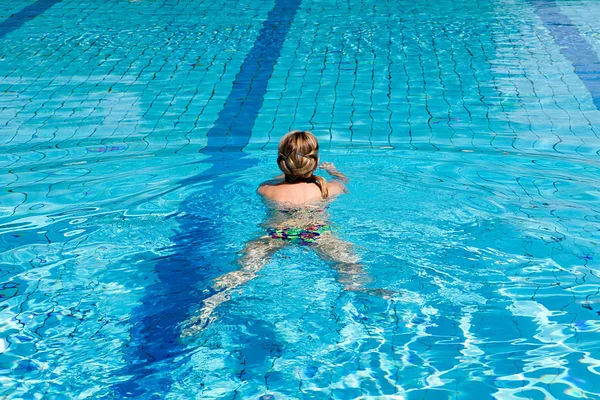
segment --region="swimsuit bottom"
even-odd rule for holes
[[[314,244],[316,240],[323,232],[331,230],[330,226],[318,224],[304,228],[296,228],[292,227],[284,228],[272,228],[268,229],[267,234],[270,237],[274,239],[278,239],[301,245],[310,245]]]

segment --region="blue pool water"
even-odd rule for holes
[[[397,1],[387,0],[131,0],[10,0],[0,3],[0,395],[8,398],[273,399],[323,398],[500,399],[600,398],[600,86],[600,6],[596,1],[512,0]],[[254,193],[258,184],[277,174],[275,150],[280,137],[290,129],[310,129],[321,140],[321,159],[333,162],[350,177],[350,192],[328,207],[333,233],[366,270],[365,289],[385,289],[385,296],[345,290],[334,266],[308,247],[288,246],[272,256],[254,279],[238,287],[213,313],[210,325],[197,321],[217,279],[237,269],[241,250],[265,233],[266,207]]]

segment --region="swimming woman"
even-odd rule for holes
[[[344,182],[348,181],[347,177],[336,169],[332,163],[320,163],[318,141],[314,135],[307,131],[291,131],[283,137],[279,144],[277,163],[283,174],[273,180],[261,184],[258,191],[270,207],[270,213],[265,224],[265,235],[246,244],[239,262],[241,268],[217,278],[213,287],[218,292],[204,300],[200,314],[191,319],[188,326],[182,332],[183,336],[189,336],[202,329],[212,321],[211,315],[215,308],[229,299],[232,291],[239,286],[253,279],[268,262],[273,254],[287,245],[295,245],[311,247],[323,259],[332,263],[337,271],[337,279],[345,290],[360,291],[368,291],[363,287],[369,280],[350,244],[336,237],[328,221],[327,204],[338,196],[347,192]],[[336,179],[328,182],[322,177],[314,174],[318,167]]]

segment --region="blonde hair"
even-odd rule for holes
[[[305,131],[291,131],[284,136],[279,143],[277,163],[280,169],[285,175],[285,180],[290,183],[303,181],[317,184],[321,191],[322,198],[326,199],[328,195],[327,181],[323,178],[313,174],[318,166],[318,153],[319,147],[317,139],[311,132]]]

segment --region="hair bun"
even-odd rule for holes
[[[319,148],[318,141],[314,135],[308,131],[296,131],[288,132],[281,140],[279,144],[277,162],[280,169],[285,175],[287,182],[294,182],[300,180],[307,180],[312,179],[313,182],[318,182],[323,198],[328,198],[327,182],[324,178],[315,176],[314,173],[318,166],[318,152]]]

